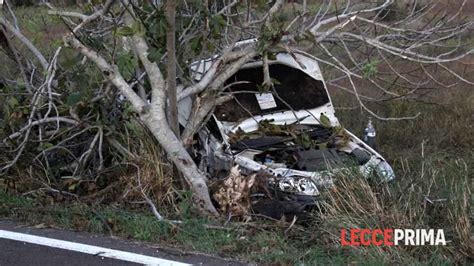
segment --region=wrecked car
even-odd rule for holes
[[[375,177],[383,181],[389,181],[395,178],[392,168],[380,154],[353,134],[341,126],[335,114],[335,110],[317,62],[310,55],[300,52],[290,53],[278,53],[269,63],[269,72],[274,85],[267,89],[262,88],[263,76],[263,61],[258,58],[246,64],[235,74],[227,80],[225,93],[233,95],[231,100],[217,107],[204,128],[198,134],[199,154],[196,159],[201,169],[213,177],[224,178],[234,166],[238,165],[242,174],[264,173],[269,186],[275,191],[294,201],[299,201],[309,205],[323,191],[333,186],[334,180],[338,175],[356,171],[366,177]],[[213,59],[195,62],[191,67],[197,81],[211,65]],[[180,120],[189,116],[191,102],[186,100],[180,101]]]

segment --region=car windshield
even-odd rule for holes
[[[233,94],[234,98],[222,105],[216,107],[215,114],[219,121],[235,122],[252,116],[269,114],[279,111],[311,109],[317,107],[327,104],[329,100],[327,93],[321,80],[314,79],[300,70],[281,64],[271,64],[269,68],[270,75],[274,83],[274,88],[269,90],[267,94],[259,94],[262,90],[263,74],[262,67],[246,68],[240,70],[234,75],[228,79],[225,85],[230,87],[225,91]]]

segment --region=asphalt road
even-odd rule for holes
[[[28,237],[32,236],[51,239],[52,241],[59,240],[66,241],[73,246],[77,243],[87,245],[132,253],[131,258],[143,256],[158,258],[165,260],[186,263],[196,265],[244,265],[242,263],[211,256],[183,252],[183,251],[155,246],[151,243],[135,242],[118,238],[79,232],[75,232],[51,228],[38,228],[22,225],[9,220],[0,220],[0,231],[10,233],[19,233]],[[12,240],[5,236],[0,236],[0,266],[19,265],[46,265],[121,265],[140,265],[127,261],[119,260],[101,256],[102,253],[94,254],[89,254],[37,244],[27,243],[21,240]]]
[[[0,239],[0,266],[11,266],[16,265],[20,266],[29,265],[66,265],[73,266],[78,265],[82,266],[87,265],[116,265],[120,266],[133,265],[140,265],[134,263],[117,260],[86,254],[43,246],[26,243],[18,241]]]

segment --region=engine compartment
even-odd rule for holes
[[[230,147],[233,154],[243,156],[270,168],[286,168],[295,170],[316,172],[349,166],[363,165],[370,160],[371,154],[360,148],[352,149],[348,144],[350,140],[341,127],[325,127],[321,125],[301,125],[297,124],[287,125],[274,125],[268,120],[259,121],[259,129],[255,131],[247,133],[239,132],[230,135]]]

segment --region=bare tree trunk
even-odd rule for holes
[[[181,141],[167,125],[164,113],[153,109],[146,114],[140,116],[162,147],[167,153],[171,160],[186,180],[193,194],[193,199],[197,207],[208,215],[215,216],[218,214],[215,208],[212,204],[206,182],[206,178],[203,173],[199,170],[191,157],[184,147]]]
[[[175,23],[176,1],[172,0],[167,0],[165,4],[165,11],[167,22],[168,27],[167,34],[167,41],[166,45],[167,49],[167,77],[168,111],[168,121],[171,128],[176,135],[179,136],[178,112],[177,107],[176,75],[176,58],[175,35]]]
[[[165,3],[165,12],[167,23],[167,38],[166,42],[167,56],[167,77],[166,81],[167,85],[167,116],[170,127],[178,138],[180,137],[180,130],[178,118],[177,99],[176,76],[176,70],[177,66],[176,57],[176,46],[175,42],[176,38],[176,20],[175,16],[176,10],[176,1],[172,0],[167,0]],[[173,167],[173,175],[179,179],[182,188],[188,188],[189,186],[175,164]]]

